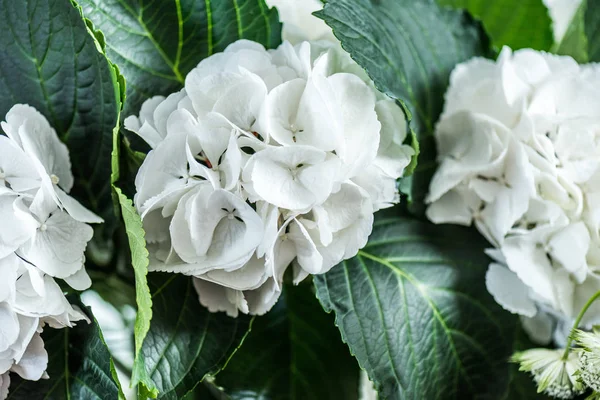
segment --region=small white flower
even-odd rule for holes
[[[538,387],[538,392],[542,392],[552,397],[563,399],[570,399],[582,393],[585,388],[577,379],[576,373],[580,368],[579,356],[574,352],[570,352],[567,358],[563,360],[564,349],[551,350],[549,349],[530,349],[513,355],[511,361],[520,364],[520,371],[530,372]]]
[[[581,370],[579,375],[583,382],[595,391],[600,392],[600,332],[596,329],[592,332],[587,332],[579,330],[575,331],[574,337],[578,345],[582,347],[580,352]]]

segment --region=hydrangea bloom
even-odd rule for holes
[[[32,107],[24,105],[15,105],[8,113],[1,127],[7,136],[0,135],[0,241],[0,359],[0,399],[6,398],[10,379],[8,373],[13,372],[28,380],[37,380],[44,377],[48,359],[40,333],[45,325],[57,328],[72,326],[73,322],[87,318],[70,305],[54,278],[61,278],[74,289],[82,290],[90,286],[91,281],[84,268],[84,250],[94,231],[87,223],[99,223],[101,219],[89,211],[68,195],[73,183],[68,151],[46,119]]]
[[[156,96],[145,103],[139,116],[126,118],[125,126],[145,139],[152,148],[137,174],[135,204],[142,217],[151,256],[150,270],[176,272],[194,276],[201,303],[213,311],[225,311],[234,317],[239,312],[261,314],[269,310],[279,297],[284,273],[292,261],[294,281],[299,282],[310,274],[324,273],[342,260],[352,256],[364,245],[371,231],[374,211],[398,202],[396,182],[410,162],[414,149],[404,144],[407,134],[403,112],[393,101],[385,98],[361,77],[349,72],[357,68],[346,53],[334,44],[304,42],[295,46],[285,41],[278,49],[267,51],[259,44],[243,40],[232,44],[223,52],[205,59],[187,76],[184,89],[165,98]]]
[[[600,105],[597,94],[600,87],[600,70],[597,65],[579,66],[573,59],[527,50],[512,52],[505,48],[497,61],[474,59],[457,67],[452,75],[444,112],[436,130],[440,166],[430,185],[428,217],[438,223],[474,224],[496,248],[489,253],[497,261],[490,266],[487,276],[487,287],[498,302],[508,310],[523,316],[524,325],[536,339],[545,343],[550,340],[556,320],[568,327],[588,298],[600,288],[600,278],[597,273],[600,263]],[[595,306],[585,315],[585,325],[600,322],[600,310]],[[556,332],[564,338],[563,329]]]
[[[519,370],[531,373],[540,393],[544,393],[551,397],[562,399],[571,399],[581,394],[586,390],[585,385],[580,382],[577,376],[580,370],[581,366],[578,355],[574,352],[569,353],[565,359],[564,354],[564,349],[545,349],[532,349],[517,353],[511,358],[511,361],[520,364]]]

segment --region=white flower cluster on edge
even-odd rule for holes
[[[193,276],[201,303],[213,311],[224,311],[233,316],[242,313],[263,314],[278,300],[284,273],[292,261],[294,281],[298,283],[308,275],[323,273],[344,259],[354,256],[365,243],[372,229],[373,213],[398,201],[396,182],[410,162],[414,150],[403,143],[407,135],[405,118],[402,110],[358,76],[344,71],[360,70],[340,48],[332,44],[303,42],[294,47],[286,41],[278,49],[268,51],[256,43],[242,40],[231,45],[223,52],[205,59],[187,76],[184,89],[166,98],[156,96],[143,104],[140,116],[127,118],[124,126],[140,135],[153,148],[137,174],[135,204],[142,217],[151,258],[149,270],[175,272]]]
[[[530,334],[540,342],[548,342],[555,330],[555,341],[563,341],[573,320],[585,303],[600,287],[600,96],[600,69],[598,65],[579,66],[573,59],[529,50],[511,51],[505,47],[496,62],[477,58],[456,67],[452,74],[444,111],[436,131],[440,166],[430,185],[428,217],[436,223],[473,224],[496,248],[488,253],[499,262],[491,264],[486,279],[488,290],[503,307],[522,316],[523,324]],[[587,325],[600,322],[600,309],[592,308],[583,321]]]
[[[6,114],[6,121],[0,124],[6,136],[0,134],[0,366],[0,399],[7,398],[10,379],[9,372],[13,372],[28,380],[37,380],[44,377],[48,359],[40,333],[45,325],[55,328],[71,327],[75,321],[88,319],[80,311],[72,307],[54,278],[63,278],[73,289],[82,290],[90,286],[91,281],[84,268],[84,250],[94,231],[87,223],[98,223],[103,221],[67,194],[73,185],[73,179],[67,146],[61,143],[55,131],[38,111],[28,105],[16,105]]]

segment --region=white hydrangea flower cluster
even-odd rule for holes
[[[267,51],[258,43],[242,40],[231,45],[223,52],[205,59],[186,77],[184,90],[166,97],[155,97],[144,103],[139,117],[128,117],[124,126],[140,135],[152,148],[137,175],[135,204],[142,217],[151,258],[150,270],[176,272],[194,276],[201,303],[213,311],[224,311],[233,316],[242,313],[262,314],[269,310],[279,297],[284,272],[293,260],[293,280],[298,283],[310,274],[324,273],[342,260],[354,256],[365,243],[372,229],[373,212],[399,201],[396,182],[415,153],[411,147],[403,144],[407,136],[405,117],[401,109],[374,89],[364,75],[358,76],[351,71],[360,71],[347,54],[334,44],[304,42],[295,46],[285,41],[278,49]]]
[[[82,290],[90,286],[91,281],[84,268],[84,250],[94,231],[87,223],[98,223],[103,221],[67,194],[74,185],[68,151],[48,122],[38,111],[28,105],[14,105],[0,126],[7,136],[0,135],[0,361],[0,399],[6,398],[10,381],[9,372],[13,372],[28,380],[37,380],[44,377],[48,359],[40,334],[45,324],[54,328],[71,327],[75,321],[87,319],[84,315],[69,304],[55,278],[61,278],[74,289]]]
[[[452,74],[444,112],[435,132],[440,165],[430,185],[428,217],[436,223],[473,224],[496,247],[489,254],[499,262],[491,264],[487,276],[487,287],[498,302],[509,311],[522,315],[525,328],[540,342],[549,342],[556,322],[560,322],[555,339],[563,341],[575,317],[589,298],[600,289],[600,106],[600,68],[596,65],[579,66],[573,59],[529,50],[511,51],[505,47],[496,62],[478,58],[457,66]],[[584,317],[584,325],[600,322],[600,309],[595,305]]]

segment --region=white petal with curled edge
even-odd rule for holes
[[[20,328],[18,319],[16,313],[8,303],[0,303],[0,353],[10,348],[19,336]]]
[[[172,113],[179,108],[180,103],[185,99],[187,95],[184,88],[181,91],[170,94],[165,100],[158,105],[154,111],[153,118],[154,116],[154,123],[156,130],[161,136],[164,140],[168,133],[167,124],[168,126],[168,120]]]
[[[202,218],[202,214],[221,214],[221,219],[215,227],[210,247],[207,254],[215,265],[220,265],[231,270],[241,259],[246,259],[243,263],[247,262],[261,242],[264,234],[264,225],[257,213],[241,198],[229,192],[222,190],[216,190],[210,196],[206,209],[195,214]],[[202,225],[194,225],[192,229],[192,234],[195,239],[206,233],[202,229]]]
[[[219,160],[228,147],[234,129],[226,118],[220,114],[214,112],[210,112],[203,118],[199,121],[194,131],[196,137],[203,152],[209,160],[214,168],[219,164]]]
[[[505,239],[504,243],[501,249],[505,257],[510,270],[517,274],[520,280],[534,291],[540,297],[551,304],[555,304],[555,297],[554,286],[552,282],[553,272],[553,268],[549,261],[543,248],[538,247],[536,242],[525,237],[521,236],[512,236]]]
[[[544,312],[540,311],[533,317],[526,317],[522,316],[520,319],[524,329],[533,341],[542,345],[548,345],[551,341],[554,328],[554,321],[552,316]]]
[[[23,204],[23,199],[10,194],[0,195],[0,220],[2,221],[0,225],[0,258],[5,257],[13,252],[35,235],[35,231],[37,224],[35,220],[28,211]]]
[[[146,202],[153,198],[157,201],[186,186],[188,173],[188,166],[186,150],[187,142],[186,132],[174,132],[172,136],[168,140],[164,141],[155,149],[149,152],[138,172],[135,179],[136,193],[134,200],[137,209],[143,212],[148,206]]]
[[[491,263],[486,274],[486,286],[489,291],[497,302],[505,309],[513,313],[519,314],[528,317],[533,317],[538,312],[534,302],[529,296],[529,288],[520,280],[516,274],[512,272],[507,268],[499,264]]]
[[[10,376],[8,372],[4,372],[6,373],[0,374],[0,400],[5,400],[8,396],[9,392],[10,380]]]
[[[406,139],[408,132],[406,118],[401,108],[392,99],[385,99],[377,102],[375,109],[378,119],[381,123],[380,140],[377,156],[375,162],[389,177],[400,178],[403,174],[405,168],[410,164],[411,159],[415,152],[411,146],[403,144]]]
[[[76,200],[67,194],[59,188],[56,188],[56,192],[60,203],[67,213],[76,220],[80,222],[87,223],[100,223],[104,222],[102,218],[98,216],[86,208],[82,205]]]
[[[583,222],[577,222],[562,229],[552,236],[548,243],[548,248],[550,256],[557,261],[567,270],[571,273],[578,283],[583,283],[587,276],[588,272],[586,257],[590,244],[590,236],[588,230]]]
[[[124,121],[125,128],[139,135],[151,148],[155,148],[162,141],[166,135],[166,131],[162,135],[155,126],[154,113],[157,107],[165,100],[165,96],[155,96],[148,99],[142,104],[139,117],[133,116],[128,116]]]
[[[263,315],[269,311],[277,302],[281,294],[281,291],[273,278],[269,278],[266,282],[262,284],[259,288],[243,292],[248,305],[249,313],[253,315]]]
[[[376,160],[376,165],[372,165],[354,177],[352,178],[352,182],[359,186],[367,192],[372,199],[374,211],[390,207],[400,202],[400,195],[397,186],[396,178],[388,176],[381,170]]]
[[[268,276],[266,272],[265,261],[264,259],[259,259],[253,256],[244,266],[234,271],[214,270],[200,276],[198,278],[221,285],[228,288],[236,290],[250,290],[258,288],[261,285],[267,280]]]
[[[255,154],[250,160],[244,172],[244,180],[251,180],[253,191],[264,200],[281,208],[292,210],[308,210],[315,204],[324,201],[331,192],[339,170],[339,160],[334,156],[328,157],[326,153],[308,146],[291,146],[289,147],[270,147]]]
[[[12,140],[7,137],[0,135],[0,186],[4,186],[4,182],[7,182],[12,190],[21,193],[36,189],[41,185],[40,177],[31,159],[26,155],[22,149],[15,144]]]
[[[375,92],[356,75],[344,73],[337,73],[328,78],[337,99],[337,105],[341,113],[344,144],[336,150],[346,167],[345,172],[347,177],[351,178],[371,164],[375,159],[379,146],[381,125],[375,111]]]
[[[44,343],[39,333],[36,333],[31,340],[23,356],[18,363],[13,366],[11,370],[15,372],[25,379],[30,380],[38,380],[42,378],[47,367],[48,361],[48,354],[44,347]]]
[[[19,130],[20,138],[22,142],[23,150],[31,157],[39,160],[45,171],[38,171],[41,174],[45,173],[50,176],[54,176],[58,178],[58,183],[67,193],[71,190],[74,180],[71,170],[71,164],[69,156],[69,152],[65,144],[60,141],[55,131],[50,126],[45,118],[40,114],[36,112],[38,116],[34,118],[26,120]]]
[[[1,122],[0,125],[9,138],[15,142],[18,146],[22,147],[19,130],[22,125],[29,119],[34,118],[41,118],[45,120],[34,107],[24,104],[16,104],[7,112],[5,119],[6,121]]]
[[[32,317],[57,316],[67,313],[70,308],[70,306],[62,291],[54,279],[50,276],[41,274],[38,270],[32,268],[17,282],[14,306],[21,315]],[[38,278],[42,280],[43,288],[41,291],[33,285]],[[36,274],[40,274],[37,278]]]
[[[198,278],[193,278],[193,282],[201,304],[211,312],[226,312],[228,316],[235,318],[239,315],[239,310],[240,306],[247,309],[247,304],[243,304],[245,300],[237,298],[237,296],[228,296],[228,292],[233,290]],[[232,302],[230,297],[234,297]]]
[[[293,242],[296,250],[296,256],[298,264],[306,271],[313,274],[320,273],[323,268],[323,258],[309,234],[303,223],[309,223],[312,221],[306,221],[299,219],[291,222],[289,226],[289,231],[287,235],[288,239]]]
[[[303,79],[295,79],[284,83],[271,91],[266,98],[258,121],[261,131],[269,132],[270,137],[282,145],[293,145],[294,143],[305,144],[306,136],[300,134],[296,137],[298,130],[302,131],[304,128],[296,126],[297,122],[298,107],[306,86],[306,81]]]
[[[191,209],[194,202],[206,202],[211,191],[211,188],[204,185],[198,187],[194,190],[189,192],[182,197],[176,210],[169,228],[174,251],[175,251],[182,260],[191,263],[204,259],[210,243],[213,230],[217,223],[219,217],[214,215],[209,215],[205,224],[208,225],[212,222],[213,227],[205,232],[208,237],[202,237],[200,242],[194,243],[190,229],[191,215]]]
[[[463,186],[449,191],[444,194],[430,205],[426,211],[426,215],[429,220],[437,224],[446,223],[451,223],[468,226],[472,223],[474,210],[478,210],[481,202],[477,197]]]
[[[235,135],[231,135],[229,141],[226,152],[224,154],[222,161],[218,166],[221,177],[221,183],[224,190],[231,190],[238,185],[241,172],[243,159],[242,158],[242,154]]]
[[[49,275],[58,278],[65,278],[74,274],[83,266],[84,252],[88,241],[93,237],[93,229],[88,225],[77,221],[63,211],[57,211],[41,225],[35,237],[22,246],[23,254],[27,260]]]
[[[263,80],[256,75],[248,72],[242,75],[244,77],[227,89],[216,102],[213,107],[212,111],[222,114],[232,123],[243,130],[250,131],[258,118],[262,106],[267,93],[267,88]]]
[[[19,362],[32,338],[39,329],[40,327],[40,323],[39,318],[26,316],[18,314],[17,316],[19,321],[20,329],[18,338],[12,347],[12,357],[15,362]]]
[[[90,277],[87,272],[85,268],[82,268],[74,274],[65,278],[64,279],[67,284],[74,289],[80,291],[86,290],[91,286],[92,282]]]

